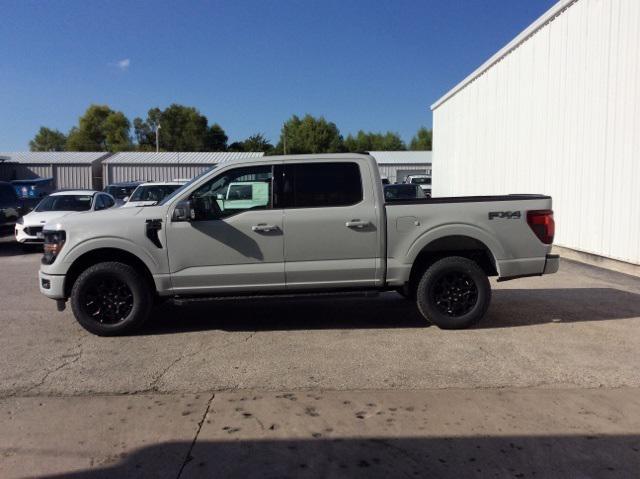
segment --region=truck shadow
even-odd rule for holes
[[[526,326],[549,323],[568,323],[637,318],[640,319],[640,294],[625,291],[612,288],[563,288],[559,289],[507,289],[494,291],[492,303],[485,319],[480,323],[479,328],[494,328]]]
[[[292,477],[300,478],[347,477],[369,478],[416,477],[452,478],[473,477],[636,477],[640,466],[640,436],[633,434],[594,435],[520,435],[461,437],[400,437],[386,436],[355,438],[297,439],[258,439],[198,440],[194,445],[186,441],[159,443],[117,455],[105,465],[42,477],[57,478],[204,477],[235,477],[239,478]]]
[[[414,302],[406,300],[395,293],[385,293],[373,298],[357,297],[334,299],[294,298],[236,299],[204,301],[188,305],[178,306],[168,303],[158,308],[141,334],[165,334],[218,329],[228,331],[263,331],[333,329],[422,328],[429,326],[417,311]],[[493,300],[487,315],[477,328],[484,329],[527,326],[551,323],[565,323],[640,318],[640,295],[612,288],[562,288],[558,289],[506,289],[493,291]]]

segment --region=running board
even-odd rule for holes
[[[249,299],[287,299],[310,298],[308,299],[320,298],[324,299],[329,298],[341,299],[342,298],[369,298],[379,296],[380,291],[376,290],[359,290],[357,291],[331,292],[316,292],[284,293],[259,294],[243,295],[188,296],[176,296],[171,299],[175,305],[179,305],[192,304],[201,302],[238,300]]]

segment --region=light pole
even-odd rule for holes
[[[158,123],[155,129],[156,143],[156,153],[160,152],[159,151],[159,131],[161,127],[160,123]]]

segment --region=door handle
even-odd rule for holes
[[[364,221],[357,219],[352,219],[354,220],[346,221],[345,226],[349,228],[354,228],[361,229],[371,224],[370,223],[369,221]]]
[[[275,231],[279,228],[275,225],[273,225],[261,223],[261,224],[256,225],[252,226],[252,231],[257,232],[270,232]]]

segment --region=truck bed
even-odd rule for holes
[[[402,278],[407,278],[407,273],[419,253],[426,245],[434,244],[433,248],[447,250],[468,249],[470,245],[488,249],[497,273],[502,279],[531,274],[543,274],[546,255],[550,252],[551,246],[540,242],[527,223],[527,211],[538,210],[550,210],[552,205],[551,197],[545,195],[513,194],[514,195],[442,197],[409,200],[387,201],[385,205],[387,220],[387,284],[395,284]]]

